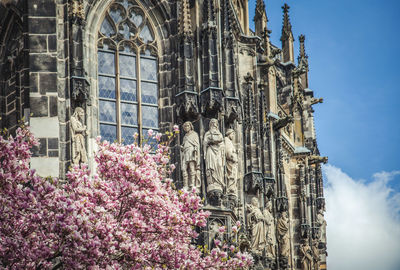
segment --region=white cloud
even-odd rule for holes
[[[327,184],[325,188],[327,230],[328,270],[395,270],[400,270],[400,193],[391,189],[388,184],[395,176],[400,175],[400,171],[388,172],[382,172],[374,174],[370,182],[353,179],[339,169],[331,165],[325,165],[323,169],[325,180]]]

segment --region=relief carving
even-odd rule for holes
[[[233,143],[234,138],[235,134],[235,131],[231,129],[228,129],[226,133],[225,142],[226,163],[227,183],[227,191],[228,195],[232,195],[237,196],[238,191],[237,182],[238,160],[238,151],[235,147]]]
[[[183,128],[186,134],[185,134],[181,148],[182,155],[181,165],[183,180],[183,184],[185,189],[191,190],[192,188],[196,188],[196,192],[199,193],[201,184],[200,177],[200,149],[199,136],[194,130],[192,123],[188,121],[183,124]]]
[[[87,127],[82,123],[84,118],[85,112],[81,107],[76,107],[74,113],[71,117],[70,121],[71,126],[72,146],[72,155],[73,163],[77,165],[81,163],[87,163],[87,154],[85,146],[85,136],[88,135]]]
[[[207,193],[213,191],[220,192],[222,193],[225,187],[224,178],[224,161],[225,157],[224,150],[224,139],[222,134],[219,130],[218,119],[211,119],[209,125],[209,130],[205,133],[204,138],[204,150],[206,170],[207,186]]]

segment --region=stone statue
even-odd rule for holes
[[[87,163],[87,155],[85,147],[85,137],[88,133],[86,126],[82,123],[85,114],[83,109],[80,107],[76,107],[74,112],[71,117],[70,122],[72,141],[72,159],[74,164]]]
[[[266,251],[267,257],[271,258],[275,258],[276,254],[275,253],[275,243],[276,239],[275,234],[275,225],[274,218],[272,214],[272,204],[270,200],[267,204],[266,208],[264,211],[264,215],[267,228],[267,247]]]
[[[182,155],[181,156],[181,167],[182,171],[183,181],[184,188],[191,190],[194,186],[199,194],[201,185],[200,176],[200,149],[199,136],[194,130],[192,123],[188,121],[183,124],[183,128],[186,133],[183,139],[183,142],[181,148]]]
[[[302,270],[312,270],[311,266],[313,261],[312,252],[307,240],[306,239],[305,243],[300,246],[300,252],[301,260]]]
[[[318,241],[314,239],[312,247],[312,251],[314,266],[314,270],[320,270],[320,254],[318,246]]]
[[[280,256],[288,258],[289,256],[290,251],[289,236],[289,223],[288,216],[287,212],[283,212],[279,218],[277,223],[277,227],[279,246]]]
[[[209,125],[209,130],[205,133],[204,138],[204,155],[206,168],[207,186],[207,193],[213,191],[223,192],[225,187],[224,178],[224,161],[225,157],[224,150],[224,140],[223,136],[219,130],[218,121],[217,119],[211,119]]]
[[[234,130],[230,129],[228,129],[226,133],[225,142],[226,163],[227,185],[227,191],[228,195],[232,195],[237,196],[238,189],[237,184],[238,159],[238,156],[237,151],[233,143],[235,132]]]
[[[316,218],[316,222],[318,227],[319,227],[319,241],[325,243],[326,243],[326,224],[327,224],[324,218],[323,211],[325,210],[322,208],[321,207],[318,211]]]
[[[267,230],[265,222],[265,218],[259,207],[259,203],[257,198],[253,196],[251,203],[247,205],[249,227],[251,231],[251,245],[250,247],[253,252],[258,253],[262,253],[262,252],[266,246],[267,242],[266,236],[267,234]]]

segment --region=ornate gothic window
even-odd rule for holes
[[[158,95],[157,56],[155,36],[151,24],[142,8],[132,0],[119,0],[114,2],[106,13],[99,30],[98,49],[99,121],[100,125],[100,134],[104,140],[122,142],[128,144],[132,143],[134,133],[138,131],[140,138],[145,138],[148,129],[158,130]]]

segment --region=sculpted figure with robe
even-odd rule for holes
[[[225,143],[226,163],[227,185],[227,191],[228,195],[232,195],[237,196],[238,189],[237,184],[238,159],[238,156],[237,151],[233,143],[235,132],[234,130],[230,129],[229,128],[226,132]]]
[[[76,107],[74,112],[70,120],[70,127],[72,139],[72,159],[74,164],[87,163],[87,154],[85,146],[85,136],[88,135],[86,126],[82,123],[84,119],[84,114],[85,116],[84,110],[80,107]]]
[[[312,270],[311,265],[313,260],[311,248],[310,247],[307,240],[305,243],[300,246],[300,250],[301,260],[302,270]]]
[[[253,196],[251,203],[247,205],[248,215],[248,219],[249,227],[251,231],[251,250],[256,253],[261,253],[266,246],[267,242],[266,236],[267,234],[267,230],[265,222],[265,218],[259,207],[259,203],[257,198]]]
[[[275,227],[274,218],[272,214],[272,204],[270,200],[267,204],[266,208],[264,211],[264,215],[267,228],[267,247],[266,249],[267,257],[272,258],[276,257],[275,250],[275,243],[276,239],[275,234]]]
[[[279,218],[277,223],[277,227],[279,246],[280,256],[287,257],[285,258],[289,257],[290,250],[289,235],[289,223],[288,216],[287,212],[283,212]]]
[[[190,190],[194,187],[199,194],[200,190],[201,183],[200,178],[200,149],[199,136],[194,130],[192,123],[188,121],[183,124],[183,128],[186,134],[183,139],[183,142],[181,146],[181,160],[182,158],[181,167],[182,171],[183,181],[184,188]]]
[[[225,157],[224,148],[224,139],[222,134],[219,130],[218,119],[211,119],[209,125],[209,130],[205,133],[204,138],[204,153],[206,169],[207,185],[207,192],[216,191],[221,192],[225,189],[224,176],[224,161]]]
[[[325,243],[326,243],[326,224],[327,224],[324,218],[323,211],[325,210],[322,208],[321,207],[318,211],[316,218],[316,222],[318,227],[319,227],[319,241]]]
[[[319,270],[320,268],[320,254],[318,246],[318,241],[314,239],[312,247],[312,252],[314,264],[314,270]]]

